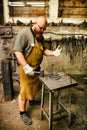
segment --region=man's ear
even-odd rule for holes
[[[37,22],[34,22],[34,24],[37,24]]]

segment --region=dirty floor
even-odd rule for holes
[[[49,126],[48,121],[44,115],[44,120],[40,120],[40,115],[41,109],[40,111],[40,106],[36,107],[30,106],[29,105],[27,101],[27,108],[26,106],[27,114],[32,118],[33,124],[29,126],[28,126],[24,124],[21,120],[19,115],[18,104],[17,100],[19,89],[18,83],[15,80],[14,85],[14,97],[12,101],[4,101],[3,92],[3,86],[1,81],[0,84],[0,130],[49,130]],[[83,83],[80,82],[77,87],[72,88],[71,93],[71,104],[72,105],[68,104],[68,97],[69,99],[68,91],[70,90],[63,90],[61,93],[62,97],[61,97],[64,103],[67,108],[70,108],[72,117],[71,120],[71,127],[69,127],[67,118],[66,118],[59,120],[55,121],[53,124],[53,130],[87,130],[87,84]],[[47,109],[48,103],[48,92],[46,92],[45,99],[46,107]],[[40,99],[41,95],[41,91],[37,94],[37,98]],[[56,105],[56,93],[54,101],[55,99],[54,105]]]

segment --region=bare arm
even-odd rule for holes
[[[47,49],[44,51],[44,55],[49,56],[57,56],[55,57],[59,56],[62,50],[62,48],[57,47],[56,50],[52,51]]]
[[[44,55],[49,56],[53,56],[53,51],[51,50],[46,49],[44,52]]]
[[[16,51],[14,53],[16,56],[18,61],[22,66],[22,67],[26,65],[27,63],[22,52]]]

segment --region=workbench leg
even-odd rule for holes
[[[59,104],[61,97],[60,91],[58,91],[57,95],[58,93],[57,98],[57,108],[55,109],[60,110],[60,104]]]
[[[42,89],[41,102],[41,121],[43,119],[43,115],[44,103],[44,99],[45,87],[43,83],[42,85]]]
[[[69,108],[68,117],[68,121],[69,129],[71,126],[71,122],[72,124],[71,119],[71,89],[69,87]]]
[[[53,124],[53,92],[51,92],[53,91],[49,92],[49,130],[52,130]]]

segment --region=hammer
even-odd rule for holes
[[[44,70],[40,70],[42,71],[34,71],[34,74],[37,74],[41,76],[42,77],[44,77]]]

